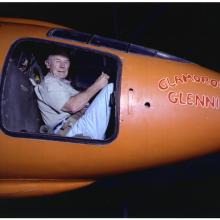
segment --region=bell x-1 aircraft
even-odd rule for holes
[[[85,33],[62,26],[47,22],[24,19],[6,18],[0,18],[0,67],[1,71],[0,106],[0,194],[1,198],[25,197],[49,195],[77,189],[91,184],[104,177],[137,171],[185,160],[220,151],[220,75],[216,72],[184,59],[156,50],[133,44],[96,35]],[[62,48],[68,51],[71,56],[71,64],[68,78],[74,87],[81,91],[89,87],[103,71],[110,76],[109,81],[114,84],[114,91],[111,97],[111,114],[105,140],[101,140],[79,137],[67,137],[54,134],[49,131],[43,121],[38,106],[34,86],[40,83],[47,73],[44,63],[47,52],[54,48]]]

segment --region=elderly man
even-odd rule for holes
[[[109,104],[110,96],[113,91],[113,83],[108,84],[109,76],[103,72],[92,85],[82,92],[77,91],[70,85],[70,81],[64,79],[67,77],[70,65],[70,60],[68,54],[62,51],[56,51],[49,55],[45,62],[48,72],[43,81],[34,88],[38,98],[38,104],[45,124],[53,130],[53,133],[68,137],[87,137],[87,138],[103,140],[104,139],[110,116],[110,110]],[[90,99],[95,96],[99,92],[99,93],[90,105],[89,104]]]

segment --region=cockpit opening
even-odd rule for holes
[[[74,46],[50,41],[35,39],[22,39],[15,43],[10,50],[4,66],[4,71],[1,83],[1,126],[3,131],[10,135],[31,138],[38,138],[64,141],[94,143],[108,143],[115,139],[117,135],[119,127],[119,116],[120,80],[121,62],[115,55],[91,49]],[[44,116],[42,112],[39,108],[38,98],[35,87],[41,84],[48,72],[48,70],[45,65],[45,61],[48,56],[48,52],[55,49],[62,49],[68,52],[70,59],[70,65],[67,78],[73,88],[80,93],[86,90],[95,82],[102,72],[106,73],[109,77],[108,83],[114,84],[114,89],[111,94],[109,103],[110,109],[110,117],[105,134],[105,138],[102,140],[88,138],[78,135],[71,137],[62,136],[53,132],[53,129],[45,124]],[[91,105],[98,93],[88,101]],[[59,97],[54,98],[59,99]]]

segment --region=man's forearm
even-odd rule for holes
[[[74,113],[79,111],[86,106],[91,98],[101,89],[99,85],[100,84],[94,83],[84,91],[74,96],[72,96],[64,106],[64,107],[61,109],[65,111]]]

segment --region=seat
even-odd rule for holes
[[[30,76],[27,71],[21,71],[25,69],[25,68],[22,69],[18,62],[14,60],[10,60],[8,64],[7,72],[5,78],[4,83],[2,105],[2,121],[4,128],[10,131],[17,132],[39,132],[40,128],[42,124],[42,120],[40,112],[38,108],[37,101],[33,86],[29,80]]]

